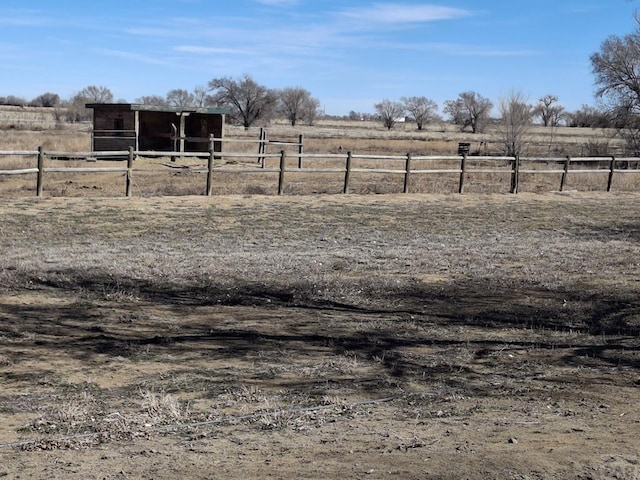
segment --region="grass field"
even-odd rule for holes
[[[117,199],[95,198],[0,198],[0,475],[9,478],[528,478],[561,479],[638,478],[640,419],[640,226],[637,213],[638,193],[572,193],[567,194],[278,196],[244,195]]]
[[[305,159],[305,168],[323,168],[344,169],[348,150],[357,155],[405,155],[409,153],[414,156],[456,155],[459,142],[469,142],[473,153],[500,153],[499,134],[495,129],[485,134],[472,135],[451,125],[431,125],[424,131],[417,131],[414,124],[403,124],[390,131],[375,123],[326,120],[312,126],[289,127],[279,122],[267,127],[269,141],[297,142],[300,134],[304,135],[304,152],[311,154],[342,154],[341,158]],[[566,155],[579,156],[621,154],[623,145],[615,131],[580,128],[547,128],[533,127],[528,140],[527,154],[556,159],[554,161],[523,164],[522,168],[538,170],[563,170],[560,162]],[[227,138],[246,142],[225,144],[224,152],[247,153],[246,157],[223,157],[214,164],[213,195],[244,194],[276,194],[278,190],[278,173],[242,173],[241,170],[258,165],[257,143],[245,143],[258,138],[258,128],[246,130],[229,126],[227,130]],[[205,192],[206,176],[202,172],[207,166],[207,159],[181,159],[172,163],[168,157],[155,158],[141,157],[135,162],[132,180],[132,195],[146,197],[169,195],[201,195]],[[68,125],[61,129],[36,131],[14,130],[3,132],[1,150],[34,150],[41,146],[48,151],[78,152],[91,150],[91,136],[87,126]],[[123,173],[52,173],[46,175],[44,196],[99,197],[123,196],[125,191]],[[344,173],[318,173],[296,172],[287,175],[284,191],[285,195],[337,194],[343,191]],[[510,189],[510,166],[507,162],[481,161],[469,156],[467,168],[504,169],[504,173],[479,173],[466,175],[465,192],[470,193],[508,193]],[[399,173],[358,173],[351,176],[350,192],[357,194],[390,194],[403,192],[403,175]],[[413,193],[443,194],[458,192],[459,175],[455,173],[412,174],[409,190]],[[602,168],[602,172],[570,173],[565,186],[566,190],[605,191],[608,179],[608,157],[600,165],[588,164],[573,165],[572,169]],[[0,197],[34,196],[36,188],[36,174],[0,175]],[[519,191],[536,193],[558,191],[561,174],[526,173],[521,175]],[[640,184],[639,170],[634,169],[615,175],[612,188],[617,191],[638,191]],[[403,170],[405,164],[402,160],[357,159],[352,168]],[[123,162],[98,162],[47,160],[47,167],[124,167]],[[35,157],[0,156],[0,169],[34,168],[37,162]],[[412,169],[456,169],[460,167],[460,159],[413,161]],[[297,146],[268,145],[268,153],[277,154],[282,148],[288,152],[287,169],[298,167]],[[268,158],[268,166],[276,168],[279,162],[278,158]],[[231,173],[218,170],[231,168],[238,170]]]

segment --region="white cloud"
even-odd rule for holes
[[[463,9],[433,5],[409,5],[386,3],[378,3],[368,8],[355,8],[342,11],[341,15],[345,17],[357,20],[382,24],[401,24],[430,22],[442,20],[448,20],[471,16],[473,12]]]

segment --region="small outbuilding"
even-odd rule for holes
[[[227,112],[224,108],[163,106],[123,103],[92,103],[85,106],[93,110],[92,151],[119,151],[126,150],[130,147],[137,151],[198,152],[208,151],[210,136],[222,140],[224,133],[225,116]],[[214,151],[221,152],[221,141],[214,141]]]

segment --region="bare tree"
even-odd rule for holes
[[[422,130],[424,125],[437,118],[437,103],[423,96],[418,97],[414,96],[412,97],[402,97],[401,100],[404,104],[404,108],[409,114],[412,120],[416,122],[418,130]]]
[[[278,92],[278,110],[294,127],[300,121],[306,121],[311,124],[316,117],[320,102],[311,96],[310,92],[300,87],[286,87]]]
[[[320,107],[320,101],[317,99],[312,97],[309,102],[305,103],[303,107],[302,114],[302,119],[309,125],[313,125],[318,117],[318,116],[322,114]]]
[[[609,103],[609,112],[616,126],[621,129],[622,135],[627,141],[628,146],[635,152],[640,151],[640,122],[637,118],[640,114],[640,18],[636,13],[636,30],[632,33],[622,37],[610,36],[601,44],[600,51],[592,54],[590,58],[597,88],[596,95]]]
[[[539,99],[537,104],[534,108],[534,115],[540,119],[545,127],[558,127],[565,113],[565,108],[557,104],[558,100],[558,97],[554,95],[548,94]]]
[[[77,94],[88,102],[93,103],[109,103],[113,102],[113,95],[110,89],[103,86],[97,86],[93,85],[85,87]]]
[[[16,96],[14,95],[9,95],[5,97],[0,97],[0,105],[21,106],[23,106],[27,104],[27,102],[25,98]]]
[[[452,121],[463,129],[469,126],[473,133],[482,133],[486,127],[493,105],[490,100],[473,91],[460,93],[456,100],[445,101],[443,112],[451,117]]]
[[[347,117],[349,120],[354,121],[376,121],[377,119],[375,114],[371,113],[364,112],[350,111]]]
[[[176,106],[193,106],[194,102],[194,96],[186,90],[182,89],[173,89],[168,92],[166,96],[166,100],[169,105]]]
[[[34,98],[30,103],[31,106],[42,107],[57,107],[60,103],[60,96],[54,93],[48,92],[40,95]]]
[[[142,96],[135,99],[136,103],[145,105],[162,106],[167,104],[167,100],[163,96],[157,95],[150,95],[146,96]]]
[[[94,86],[92,85],[84,88],[76,94],[66,103],[67,107],[67,120],[72,122],[83,121],[87,121],[91,119],[91,112],[84,106],[89,103],[109,103],[113,102],[113,94],[109,88],[101,86]]]
[[[615,105],[632,105],[636,108],[640,107],[640,29],[633,33],[623,37],[611,36],[602,43],[600,52],[592,54],[590,58],[593,72],[595,76],[595,82],[598,87],[596,96],[608,98]]]
[[[566,112],[565,116],[568,126],[573,127],[609,128],[613,125],[611,114],[595,107],[583,104],[581,108],[573,112]]]
[[[246,75],[236,80],[229,77],[214,79],[209,82],[209,88],[214,91],[211,99],[216,104],[226,106],[230,109],[230,119],[241,124],[247,129],[253,125],[257,120],[264,119],[268,120],[274,111],[277,103],[277,95],[271,90],[257,83],[249,76]]]
[[[397,121],[405,115],[405,109],[402,103],[386,99],[374,105],[376,111],[382,121],[384,126],[388,129],[392,129]]]
[[[531,128],[534,115],[534,108],[527,101],[524,95],[518,92],[512,92],[507,96],[499,100],[498,108],[501,116],[498,131],[504,150],[505,155],[512,156],[519,156],[522,154],[527,142],[526,136]]]
[[[208,90],[205,86],[199,85],[194,88],[192,95],[194,106],[199,107],[203,107],[207,105],[208,97]]]

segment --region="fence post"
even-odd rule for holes
[[[36,189],[37,193],[37,197],[41,197],[43,193],[44,169],[44,158],[45,154],[42,145],[38,149],[38,153],[37,166],[38,170],[37,177],[37,184]]]
[[[614,172],[616,159],[615,161],[615,156],[612,155],[610,163],[609,176],[608,174],[607,190],[605,191],[609,192],[611,191]]]
[[[279,172],[278,191],[278,195],[282,195],[284,192],[284,178],[285,166],[286,154],[284,150],[281,150],[280,155],[280,167]]]
[[[298,153],[298,167],[300,170],[303,166],[303,158],[302,156],[304,152],[304,146],[303,141],[304,139],[303,134],[299,134]]]
[[[125,177],[125,193],[126,197],[131,197],[132,189],[132,174],[134,155],[134,150],[133,146],[129,146],[129,151],[127,161],[127,171]]]
[[[403,191],[405,194],[409,192],[409,182],[411,163],[411,155],[409,152],[406,157],[405,168],[405,173]]]
[[[560,189],[561,193],[564,189],[569,170],[570,163],[571,161],[571,157],[567,154],[566,158],[563,172],[561,178]]]
[[[258,158],[258,162],[262,168],[265,168],[265,159],[264,155],[266,151],[266,130],[261,126],[259,133]]]
[[[519,175],[519,165],[520,163],[518,154],[514,156],[511,184],[511,189],[510,193],[516,194],[518,193]]]
[[[205,196],[211,196],[212,192],[212,180],[214,161],[214,147],[213,136],[210,136],[209,147],[208,166],[207,172],[206,189]]]
[[[468,155],[464,154],[462,155],[461,164],[459,182],[459,189],[457,193],[462,194],[464,190],[464,184],[466,169],[466,164],[467,156]]]
[[[347,152],[346,167],[343,192],[344,194],[348,194],[349,192],[349,186],[351,171],[352,155],[351,151]]]

